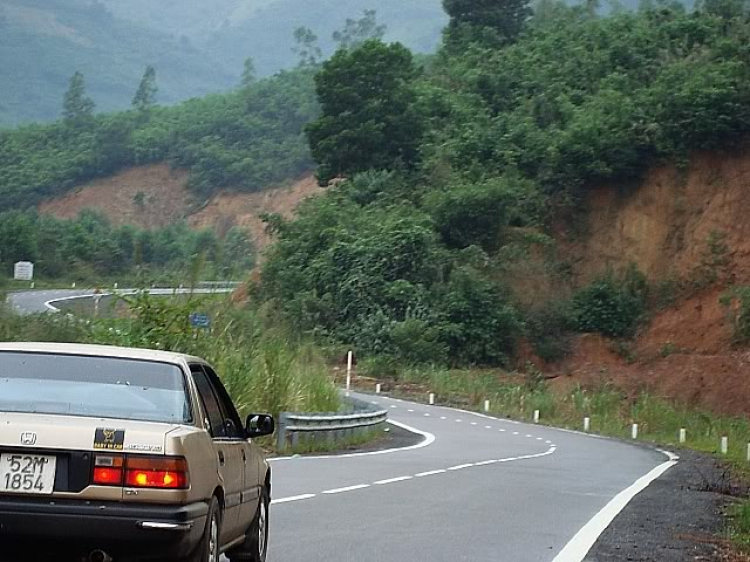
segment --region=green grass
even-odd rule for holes
[[[0,341],[44,341],[93,343],[169,350],[187,353],[204,358],[216,368],[241,413],[267,412],[277,416],[282,411],[338,411],[341,405],[339,395],[324,359],[317,349],[278,330],[271,330],[258,312],[251,309],[237,309],[228,298],[219,299],[215,296],[172,300],[142,295],[129,300],[131,310],[129,318],[95,320],[87,322],[60,314],[55,315],[45,314],[20,317],[0,300]],[[189,325],[188,314],[197,310],[205,312],[212,318],[211,330],[196,331]]]

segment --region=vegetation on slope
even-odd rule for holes
[[[112,227],[105,217],[84,209],[77,220],[61,220],[28,212],[11,211],[0,214],[0,278],[8,277],[16,261],[31,261],[35,263],[35,274],[43,279],[91,280],[119,276],[136,276],[141,283],[148,284],[171,273],[176,277],[182,275],[181,283],[185,281],[185,274],[198,265],[204,269],[203,274],[225,279],[235,278],[247,273],[253,264],[253,248],[245,232],[233,227],[221,239],[211,230],[192,231],[185,223],[178,223],[153,231],[138,229],[128,225],[116,228]]]
[[[555,261],[550,236],[550,218],[562,208],[570,208],[593,183],[638,178],[650,165],[665,160],[686,160],[689,151],[738,145],[750,130],[750,25],[744,3],[715,2],[689,13],[679,6],[646,6],[639,12],[600,17],[589,7],[571,7],[547,1],[527,20],[524,0],[487,5],[485,12],[469,10],[469,0],[446,1],[451,17],[444,48],[417,75],[410,71],[415,62],[398,49],[372,41],[325,62],[316,80],[323,115],[306,128],[322,181],[338,175],[348,178],[321,198],[307,204],[292,223],[270,218],[279,240],[264,267],[261,297],[274,301],[298,328],[356,347],[362,353],[415,363],[494,364],[506,362],[521,337],[530,337],[538,351],[556,355],[565,351],[564,335],[572,330],[596,331],[615,336],[630,336],[644,315],[648,286],[638,271],[602,273],[601,279],[573,295],[563,265]],[[512,272],[532,254],[546,258],[546,271],[559,289],[553,299],[538,301],[512,289]],[[415,151],[396,150],[405,122],[400,116],[418,113],[421,124],[408,139],[417,144]],[[388,141],[372,146],[370,130]],[[378,83],[380,98],[372,93],[371,83]],[[509,25],[508,13],[516,15],[516,25]],[[378,105],[378,99],[403,101]],[[357,155],[343,161],[339,154]]]
[[[33,125],[0,132],[0,201],[5,209],[35,205],[43,198],[58,195],[91,178],[105,176],[126,166],[165,161],[191,171],[191,186],[198,195],[206,196],[221,188],[256,191],[301,174],[311,167],[309,151],[302,135],[302,126],[316,116],[318,109],[312,85],[312,70],[301,69],[249,84],[236,92],[192,100],[173,107],[151,106],[147,109],[104,115],[92,115],[91,107],[74,107],[73,116],[52,125]],[[74,80],[69,91],[80,85]],[[83,101],[88,97],[80,92]]]

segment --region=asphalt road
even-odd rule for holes
[[[574,544],[560,553],[588,523],[588,536],[602,519],[596,517],[615,497],[668,459],[665,454],[615,441],[533,425],[520,424],[434,406],[418,405],[381,397],[363,397],[390,409],[391,419],[433,435],[421,448],[378,454],[324,458],[297,458],[273,461],[273,499],[269,562],[379,562],[432,561],[580,562],[586,552]]]
[[[46,312],[51,310],[44,304],[49,301],[55,299],[69,298],[79,296],[83,296],[92,294],[92,290],[41,290],[37,291],[25,291],[10,293],[7,299],[13,308],[22,314],[32,314]]]
[[[34,314],[52,311],[47,303],[54,305],[55,300],[73,299],[82,297],[93,296],[93,289],[76,290],[68,289],[56,290],[21,291],[8,294],[7,300],[14,309],[22,314]],[[233,289],[218,288],[214,289],[148,289],[152,295],[166,295],[190,293],[199,294],[221,294],[230,293]],[[118,294],[131,294],[137,290],[134,289],[120,289]]]
[[[273,490],[269,562],[487,562],[580,562],[604,528],[639,490],[669,467],[666,454],[616,441],[534,425],[527,425],[439,407],[414,404],[380,397],[362,397],[389,409],[391,420],[425,433],[424,441],[412,449],[328,457],[303,457],[272,460]],[[45,311],[45,301],[86,292],[41,291],[10,295],[11,303],[22,312]]]

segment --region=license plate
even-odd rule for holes
[[[48,495],[53,493],[56,469],[56,456],[8,453],[0,455],[0,492],[6,492],[24,494]]]

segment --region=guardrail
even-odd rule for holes
[[[340,441],[365,432],[385,423],[388,417],[387,410],[380,409],[366,402],[352,398],[345,398],[348,411],[337,413],[303,413],[281,412],[277,429],[277,451],[283,451],[289,446],[295,447],[298,443],[301,435],[332,442]]]

